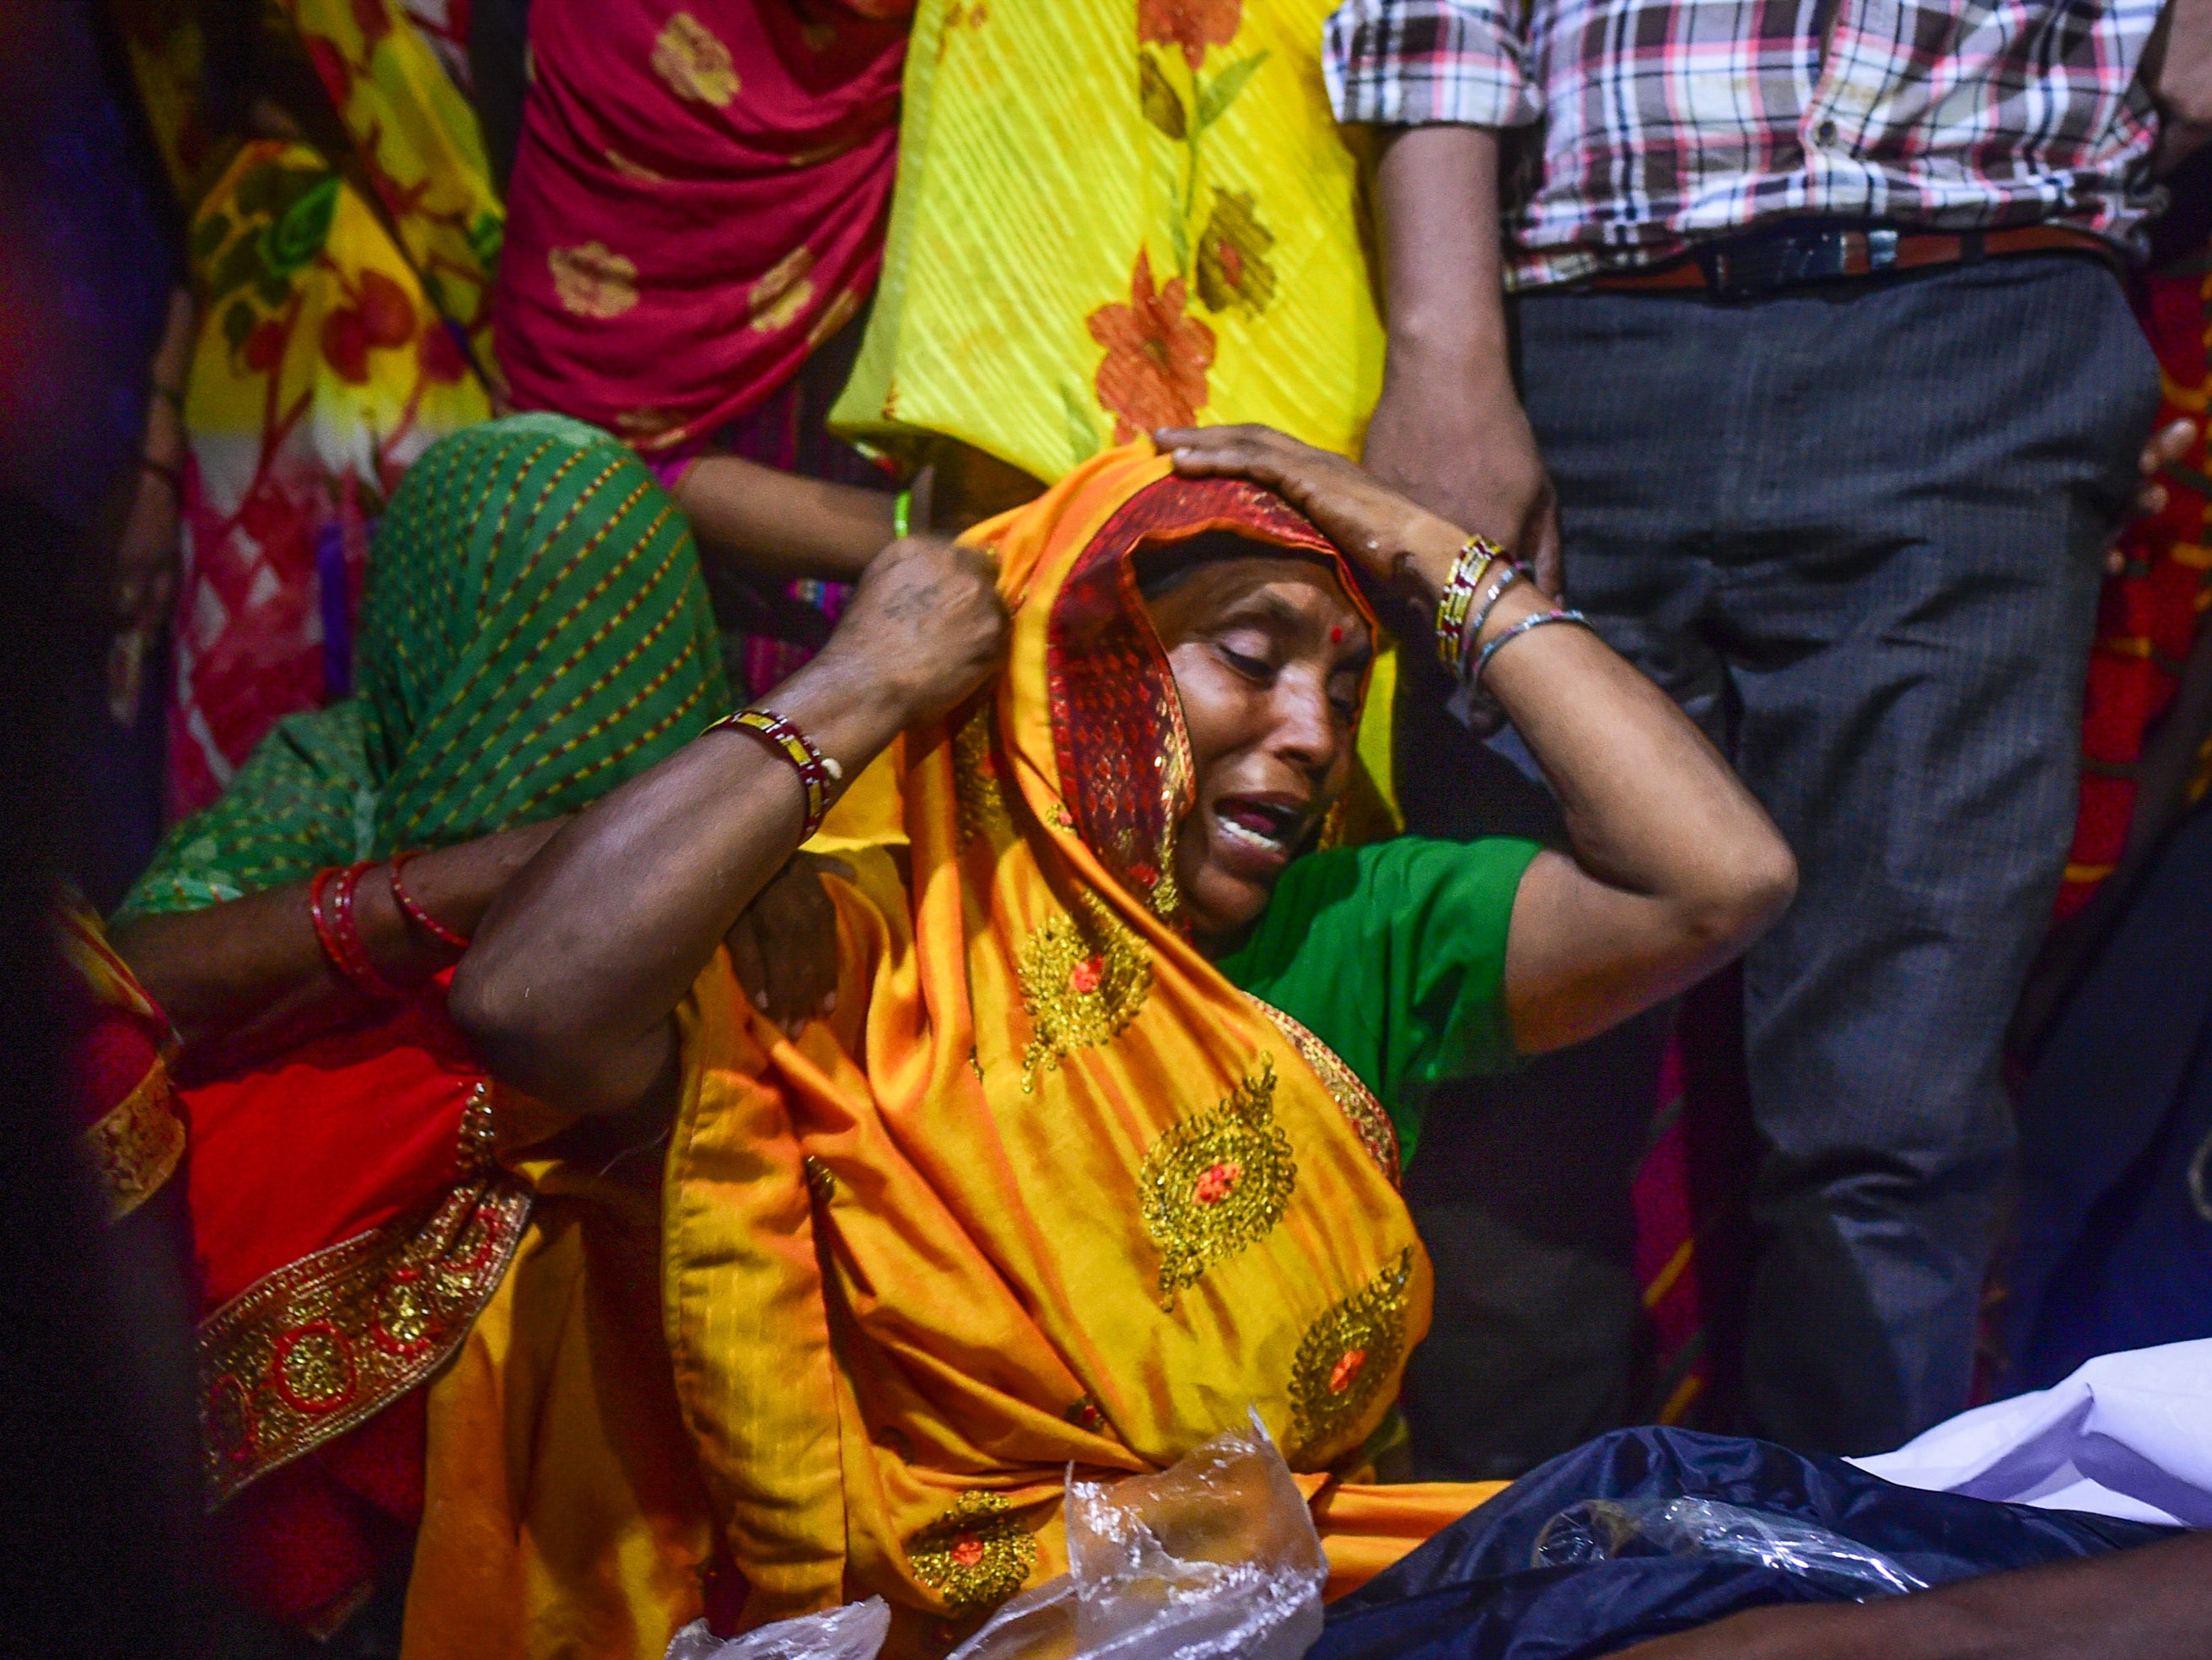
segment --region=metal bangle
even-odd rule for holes
[[[1522,575],[1519,568],[1508,562],[1477,602],[1466,623],[1460,658],[1460,666],[1462,676],[1471,681],[1479,672],[1476,664],[1479,659],[1470,656],[1468,648],[1480,638],[1484,626],[1501,596]]]
[[[1590,625],[1586,617],[1577,610],[1562,608],[1531,613],[1504,629],[1482,648],[1468,682],[1471,688],[1480,693],[1483,676],[1489,662],[1503,647],[1534,629],[1549,623],[1569,623],[1588,629]]]

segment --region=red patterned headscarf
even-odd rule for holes
[[[676,451],[761,404],[861,307],[878,277],[896,158],[898,99],[910,0],[539,0],[530,15],[532,80],[513,183],[494,318],[498,357],[517,407],[554,409],[611,430],[646,453]]]
[[[1299,512],[1271,491],[1238,479],[1186,479],[1168,476],[1145,485],[1105,522],[1076,560],[1052,607],[1045,657],[1057,761],[1077,832],[1129,890],[1168,910],[1174,831],[1192,805],[1195,784],[1179,695],[1139,590],[1138,557],[1145,550],[1224,530],[1244,540],[1322,558],[1335,569],[1341,588],[1371,624],[1373,619],[1343,557]]]

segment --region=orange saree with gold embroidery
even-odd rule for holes
[[[1368,1485],[1362,1449],[1390,1410],[1404,1358],[1428,1323],[1431,1271],[1398,1189],[1389,1122],[1358,1080],[1304,1030],[1231,985],[1178,927],[1172,841],[1194,784],[1174,681],[1139,599],[1131,560],[1140,548],[1218,529],[1334,559],[1314,529],[1273,496],[1236,481],[1178,481],[1145,448],[1087,463],[1035,505],[981,528],[1016,615],[1011,666],[975,704],[943,726],[910,730],[845,807],[838,848],[857,876],[836,887],[843,963],[836,1015],[790,1040],[754,1010],[720,955],[680,1011],[686,1082],[665,1163],[659,1238],[663,1355],[630,1360],[671,1385],[704,1509],[625,1512],[631,1481],[586,1520],[480,1494],[497,1470],[506,1495],[528,1491],[574,1434],[592,1460],[624,1465],[580,1391],[532,1394],[529,1426],[500,1417],[512,1377],[557,1371],[546,1354],[569,1344],[619,1371],[614,1340],[563,1304],[546,1328],[499,1304],[432,1404],[431,1497],[410,1609],[410,1656],[462,1652],[503,1585],[528,1586],[514,1614],[595,1652],[646,1652],[701,1606],[641,1544],[672,1539],[694,1564],[725,1557],[746,1582],[745,1626],[882,1594],[895,1608],[893,1652],[941,1652],[1014,1592],[1065,1567],[1060,1505],[1068,1468],[1097,1478],[1162,1468],[1256,1408],[1312,1499],[1339,1592],[1364,1581],[1495,1488]]]

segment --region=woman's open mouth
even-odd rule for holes
[[[1251,796],[1230,796],[1217,801],[1212,811],[1223,850],[1232,866],[1257,873],[1271,873],[1287,863],[1306,829],[1306,815],[1302,806],[1285,801]]]

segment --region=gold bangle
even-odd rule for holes
[[[1483,578],[1492,564],[1505,558],[1502,549],[1478,533],[1468,536],[1454,562],[1439,599],[1436,617],[1437,648],[1444,667],[1456,672],[1462,655],[1467,620]]]

